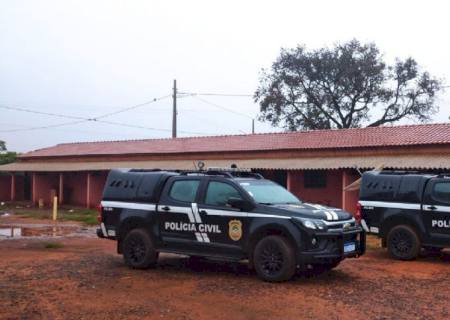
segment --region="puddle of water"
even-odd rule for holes
[[[33,237],[55,237],[67,235],[75,232],[80,230],[76,227],[63,227],[59,226],[39,227],[30,228],[30,227],[5,226],[0,226],[0,239],[10,238]]]
[[[16,228],[10,227],[12,228],[0,228],[0,237],[20,237],[22,234],[22,229],[20,228]]]

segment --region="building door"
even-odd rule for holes
[[[27,201],[31,201],[32,199],[32,183],[31,174],[29,173],[24,173],[24,200]]]
[[[287,188],[287,171],[285,170],[275,170],[274,177],[274,181],[279,184],[285,188]]]

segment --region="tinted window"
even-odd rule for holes
[[[208,185],[208,187],[205,200],[205,204],[217,206],[226,206],[229,198],[235,198],[242,199],[239,193],[235,188],[230,185],[225,183],[212,181]]]
[[[450,183],[446,183],[444,182],[442,183],[436,183],[433,188],[433,195],[436,200],[444,202],[450,203]]]
[[[195,202],[195,200],[198,188],[200,181],[198,180],[180,180],[174,182],[170,190],[169,196],[173,199],[176,200],[186,202]]]

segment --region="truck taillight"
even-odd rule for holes
[[[102,206],[100,203],[97,207],[97,209],[98,213],[99,213],[97,217],[97,220],[100,224],[102,221]]]
[[[362,205],[358,202],[356,206],[356,211],[354,217],[357,223],[359,224],[361,222],[362,216]]]

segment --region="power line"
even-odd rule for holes
[[[165,129],[159,128],[147,127],[122,123],[109,121],[101,120],[92,120],[101,123],[126,127],[133,128],[143,129],[155,131],[168,132],[172,132],[172,129]],[[208,135],[212,133],[197,132],[189,131],[188,131],[178,130],[178,132],[183,133],[191,134]]]
[[[72,115],[48,112],[31,109],[18,106],[16,107],[4,105],[0,105],[0,108],[17,111],[35,114],[55,117],[76,120],[76,121],[67,122],[53,125],[32,127],[18,129],[0,130],[0,132],[12,132],[27,131],[43,129],[48,129],[88,122],[94,122],[125,127],[155,131],[166,132],[170,132],[174,130],[134,125],[126,123],[102,120],[107,117],[119,114],[145,106],[167,98],[173,96],[169,94],[141,103],[127,107],[111,112],[90,118]],[[181,95],[179,98],[193,97],[205,103],[225,111],[254,120],[252,119],[254,118],[246,114],[235,111],[199,97],[200,96],[244,97],[250,97],[253,95],[243,94],[211,93],[177,92],[177,95]],[[180,133],[207,135],[211,133],[185,131],[180,131]]]
[[[235,111],[226,107],[224,107],[222,106],[207,100],[203,98],[201,98],[197,96],[192,96],[192,97],[217,108],[231,113],[251,119],[253,119],[254,118],[246,114]]]
[[[85,120],[89,121],[91,119],[89,119],[82,117],[69,115],[53,113],[45,112],[19,107],[14,107],[10,106],[0,105],[0,108],[17,111],[42,115],[44,115],[62,118],[70,119]]]
[[[135,105],[131,106],[112,112],[108,113],[92,118],[87,118],[78,116],[74,116],[65,114],[53,113],[27,109],[25,108],[0,105],[0,108],[31,113],[43,115],[72,119],[84,120],[89,121],[93,121],[121,113],[131,110],[162,100],[171,96],[172,95],[166,95],[161,97],[157,98]]]
[[[33,130],[46,129],[56,128],[64,126],[77,124],[87,122],[84,120],[79,120],[81,121],[77,121],[67,122],[53,125],[34,127],[29,127],[20,129],[0,130],[0,132],[6,133],[9,132],[31,131]]]
[[[213,96],[232,97],[253,97],[253,95],[249,94],[237,94],[219,93],[202,93],[184,92],[180,92],[178,93],[183,95],[200,96]]]
[[[132,110],[148,105],[167,98],[171,96],[172,95],[167,95],[157,98],[155,98],[151,100],[135,105],[128,107],[112,112],[104,114],[95,118],[96,119],[100,119],[114,115]]]
[[[88,122],[95,122],[125,127],[142,129],[154,131],[171,132],[171,129],[167,129],[148,127],[123,123],[104,120],[98,120],[101,118],[105,116],[105,115],[99,117],[89,118],[82,117],[56,113],[43,112],[26,108],[20,107],[16,107],[6,106],[0,105],[0,108],[11,110],[24,112],[42,115],[79,120],[54,125],[34,127],[30,128],[22,129],[0,130],[0,132],[11,132],[26,131],[42,129],[47,129]],[[194,134],[207,135],[211,133],[196,132],[186,131],[180,131],[181,133]],[[132,107],[136,108],[142,106],[143,104],[138,105]],[[125,112],[125,109],[122,109],[121,112]],[[132,108],[130,106],[126,109]]]

